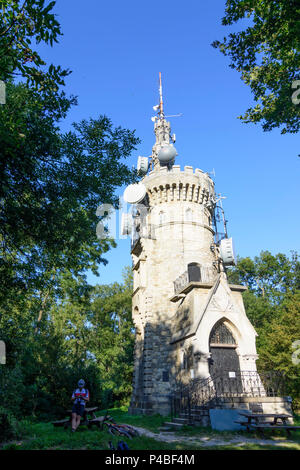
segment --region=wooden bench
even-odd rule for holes
[[[86,425],[90,426],[89,425],[90,422],[95,422],[96,423],[103,418],[104,420],[104,417],[97,418],[94,411],[98,410],[98,407],[92,407],[90,408],[85,408],[83,416],[80,424],[81,426]],[[66,412],[69,416],[69,417],[64,419],[53,422],[51,423],[56,427],[64,427],[65,429],[70,426],[71,426],[72,416],[72,411],[71,409]],[[91,418],[88,417],[91,416]]]
[[[263,431],[266,429],[282,429],[286,431],[288,436],[292,435],[291,434],[291,431],[294,431],[300,429],[300,426],[291,425],[283,424],[279,424],[272,422],[261,421],[263,422],[250,423],[249,421],[235,421],[235,423],[237,423],[241,425],[241,426],[245,426],[248,432],[250,432],[250,429],[257,429],[264,435]]]
[[[251,424],[250,426],[254,428],[256,428],[262,432],[263,435],[263,430],[268,429],[284,429],[287,433],[288,436],[291,436],[291,431],[294,431],[300,429],[300,426],[289,425],[281,424],[277,425],[270,423],[267,424],[269,425],[261,424]]]

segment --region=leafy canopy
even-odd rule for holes
[[[124,282],[107,285],[90,286],[83,277],[76,278],[68,272],[60,273],[57,284],[61,287],[51,292],[50,301],[45,304],[45,311],[37,334],[34,333],[35,318],[40,307],[39,302],[33,292],[27,294],[23,302],[19,296],[7,308],[0,311],[0,330],[7,345],[7,365],[0,370],[0,398],[2,406],[17,416],[37,416],[48,420],[53,416],[65,415],[65,410],[70,407],[70,395],[79,378],[84,378],[91,393],[91,403],[103,408],[114,403],[128,404],[132,389],[134,333],[131,312],[132,277],[129,269],[124,274]]]
[[[256,123],[261,122],[264,131],[269,131],[277,127],[281,128],[281,133],[295,133],[299,131],[300,125],[300,104],[296,105],[292,100],[292,96],[295,90],[291,89],[294,82],[300,79],[300,9],[298,0],[227,0],[225,14],[221,24],[226,26],[238,23],[245,24],[245,28],[239,32],[232,32],[222,41],[215,40],[212,45],[231,59],[230,66],[240,72],[242,80],[250,87],[257,104],[246,111],[243,116],[238,117],[245,123]]]
[[[56,94],[60,85],[64,85],[64,78],[71,72],[63,69],[60,65],[56,66],[52,64],[47,68],[45,63],[35,49],[37,44],[42,43],[51,45],[58,40],[62,34],[60,25],[52,11],[56,3],[55,1],[35,0],[2,0],[0,6],[0,79],[6,82],[10,79],[20,76],[26,78],[29,83],[38,89],[50,95]]]
[[[5,297],[13,287],[27,289],[38,280],[42,280],[45,285],[60,269],[69,270],[75,275],[90,268],[97,274],[97,264],[103,262],[102,254],[112,245],[112,241],[98,239],[96,235],[97,218],[96,209],[102,203],[117,206],[118,200],[115,194],[116,187],[131,183],[135,177],[135,173],[126,166],[125,161],[139,141],[134,132],[120,127],[114,127],[110,119],[103,115],[96,119],[84,120],[74,125],[72,130],[64,134],[60,133],[57,123],[58,116],[63,116],[71,103],[66,99],[62,101],[60,109],[46,97],[22,84],[14,85],[9,83],[7,104],[0,108],[0,175],[2,183],[0,191],[1,208],[0,215],[0,247],[2,258],[0,267],[1,285],[0,291]]]
[[[300,262],[298,253],[292,252],[290,257],[280,253],[273,255],[267,251],[263,251],[253,259],[247,257],[238,259],[237,266],[227,271],[229,282],[245,284],[249,289],[242,295],[247,315],[257,332],[257,349],[259,356],[257,364],[259,371],[278,371],[285,374],[285,393],[293,397],[295,408],[300,405],[300,365],[293,362],[293,343],[300,340]]]

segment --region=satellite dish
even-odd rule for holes
[[[146,157],[139,156],[138,159],[137,166],[137,170],[139,174],[143,174],[144,175],[147,173],[149,166],[148,158]]]
[[[144,198],[146,194],[146,188],[143,183],[138,183],[136,184],[132,184],[127,187],[124,192],[123,197],[125,201],[131,204],[135,204],[141,202]]]
[[[236,265],[236,260],[232,238],[226,238],[221,240],[220,245],[220,255],[223,261],[224,265]]]
[[[175,148],[172,144],[168,144],[170,145],[166,145],[161,148],[158,154],[158,158],[161,164],[166,164],[170,163],[174,161],[177,154],[177,152]]]
[[[121,233],[123,236],[126,235],[130,235],[132,231],[132,215],[127,213],[123,213],[122,215],[121,224]]]

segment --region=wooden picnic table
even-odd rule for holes
[[[255,413],[239,412],[240,415],[246,417],[247,419],[246,425],[247,424],[253,424],[254,420],[254,424],[258,424],[262,422],[263,419],[265,423],[271,425],[277,425],[279,419],[280,421],[281,419],[282,424],[286,424],[288,419],[293,417],[291,416],[293,415],[283,414],[282,414],[260,413]],[[270,419],[271,417],[274,421],[265,421],[266,419]]]
[[[258,413],[240,412],[238,414],[248,419],[245,421],[235,421],[246,428],[249,433],[251,428],[257,429],[263,434],[263,429],[285,429],[287,433],[290,437],[290,431],[293,430],[300,429],[300,426],[295,426],[288,423],[288,419],[293,417],[292,415],[284,414]]]
[[[83,425],[89,425],[94,423],[95,422],[102,421],[96,417],[95,413],[98,409],[98,407],[86,407],[84,411],[83,418],[80,424]],[[72,417],[72,410],[70,409],[65,412],[69,415],[68,418],[53,422],[52,423],[53,425],[57,427],[62,426],[66,428],[71,425]]]

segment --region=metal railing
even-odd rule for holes
[[[219,375],[211,376],[206,379],[194,379],[187,384],[178,383],[174,391],[170,396],[171,404],[171,412],[172,416],[176,416],[181,413],[188,415],[189,421],[192,421],[191,417],[192,411],[199,409],[206,409],[225,399],[233,401],[237,397],[259,397],[284,396],[285,392],[284,379],[284,374],[277,371],[265,372],[259,373],[255,371],[241,371],[232,373],[231,371],[224,371]]]
[[[179,292],[183,290],[190,282],[203,282],[203,283],[207,282],[211,283],[215,280],[216,274],[214,267],[203,266],[199,264],[195,263],[190,263],[187,270],[183,273],[173,282],[174,286],[174,290],[175,296]]]

